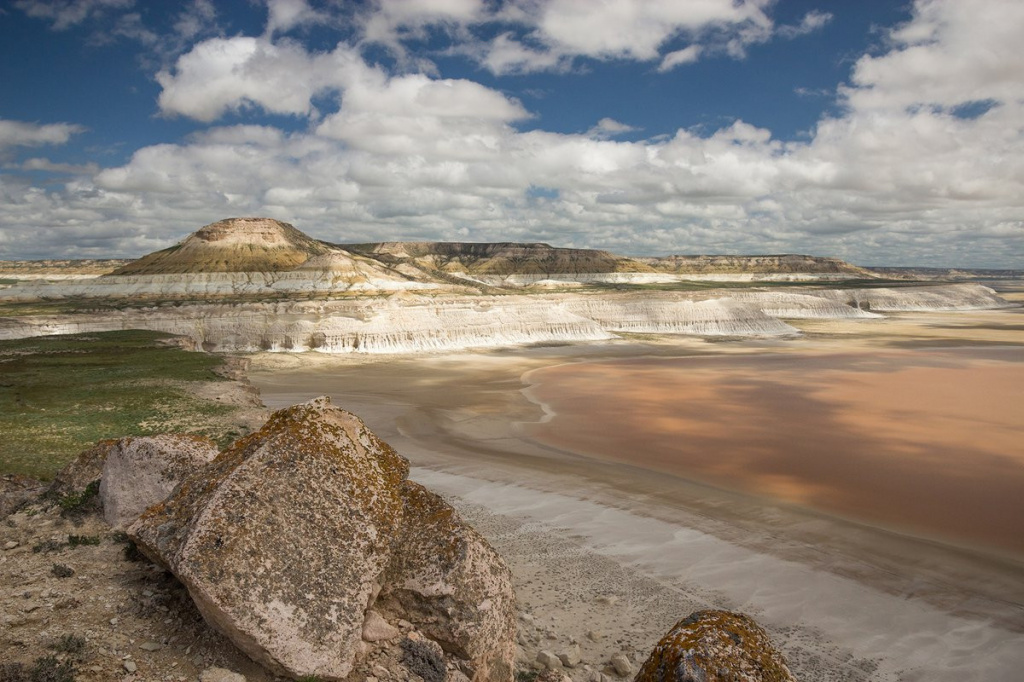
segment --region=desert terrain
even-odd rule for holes
[[[1024,484],[1020,411],[1024,331],[1020,279],[988,280],[983,273],[877,273],[830,258],[803,256],[678,256],[648,259],[540,244],[412,242],[338,245],[315,241],[279,220],[247,218],[214,222],[173,246],[133,262],[19,263],[0,268],[0,326],[10,423],[18,427],[19,449],[8,469],[48,479],[92,439],[156,433],[168,424],[209,435],[223,445],[258,427],[257,416],[325,394],[358,417],[413,464],[410,478],[445,496],[511,566],[519,610],[516,667],[528,680],[542,660],[581,660],[562,672],[576,682],[629,677],[671,625],[697,609],[721,608],[749,613],[765,626],[801,681],[1010,680],[1024,665],[1024,558],[1019,500]],[[161,571],[123,560],[124,540],[93,514],[70,520],[50,503],[34,502],[7,519],[0,571],[12,588],[1,596],[8,659],[20,663],[45,650],[79,662],[79,679],[188,680],[222,667],[261,681],[274,678],[205,626],[184,588]],[[104,381],[129,341],[145,352],[167,333],[193,354],[157,363],[167,371],[140,402],[138,371],[126,371],[117,385]],[[31,481],[7,475],[5,493],[21,499],[37,490]],[[226,376],[207,373],[223,357],[231,358]]]
[[[992,311],[896,314],[882,320],[800,321],[801,338],[712,341],[677,337],[401,358],[258,355],[251,375],[270,408],[325,393],[361,417],[414,463],[414,478],[449,495],[512,564],[523,605],[552,619],[553,628],[599,650],[586,636],[588,629],[629,632],[629,648],[648,648],[682,610],[710,604],[751,612],[770,630],[803,679],[900,680],[1009,679],[1024,661],[1019,498],[1022,470],[1019,400],[1024,338],[1020,309]],[[618,595],[613,608],[595,600],[603,591]]]

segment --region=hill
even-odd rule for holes
[[[207,225],[187,237],[175,246],[152,253],[113,271],[111,275],[142,275],[229,272],[274,272],[291,270],[313,257],[331,252],[331,247],[302,233],[290,224],[267,218],[231,218]]]
[[[486,243],[458,242],[384,242],[380,243],[347,244],[340,247],[391,264],[407,264],[429,271],[433,270],[451,274],[502,276],[513,275],[591,274],[626,272],[650,272],[651,268],[634,260],[600,250],[554,247],[545,243],[522,243],[508,242]]]

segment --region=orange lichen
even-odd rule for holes
[[[764,630],[746,615],[716,610],[697,611],[679,622],[659,641],[633,682],[795,682],[783,658],[774,648]]]

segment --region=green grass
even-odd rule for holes
[[[170,335],[136,330],[47,337],[0,342],[0,472],[22,474],[48,480],[75,455],[99,439],[170,432],[197,432],[217,438],[224,434],[205,432],[213,417],[231,412],[231,408],[190,396],[186,382],[223,380],[212,371],[222,363],[216,356],[189,352],[161,343]]]

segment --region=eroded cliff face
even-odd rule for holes
[[[407,294],[335,300],[232,304],[196,304],[62,315],[0,318],[0,338],[141,328],[186,336],[195,348],[214,352],[254,351],[348,353],[409,353],[559,342],[604,341],[624,333],[685,334],[708,336],[779,336],[799,333],[784,320],[801,318],[838,319],[877,317],[881,311],[973,310],[1009,305],[991,290],[976,283],[892,289],[807,289],[797,293],[786,291],[596,293],[533,295],[428,297]]]

